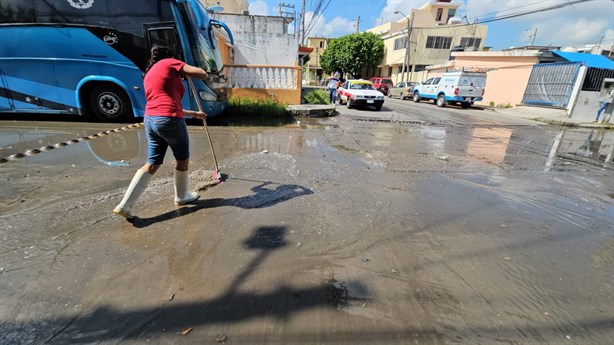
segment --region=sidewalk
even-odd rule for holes
[[[490,110],[499,114],[518,117],[551,124],[574,127],[610,129],[614,129],[614,123],[596,123],[573,119],[568,117],[565,110],[539,107],[518,106],[513,108],[490,108],[486,107],[485,110]]]

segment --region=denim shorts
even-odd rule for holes
[[[160,116],[145,116],[144,121],[148,142],[148,156],[147,163],[157,165],[162,164],[168,147],[170,146],[176,160],[185,160],[189,159],[189,141],[187,127],[184,118]]]

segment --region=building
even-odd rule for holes
[[[303,83],[310,85],[319,85],[323,78],[324,72],[320,64],[322,55],[325,49],[328,47],[329,39],[322,37],[308,37],[306,46],[313,49],[309,55],[309,58],[304,60],[306,61],[303,66]]]
[[[206,7],[217,6],[221,6],[225,9],[219,13],[240,14],[249,14],[249,4],[247,0],[200,0],[202,4]]]
[[[487,25],[464,23],[456,16],[460,4],[451,2],[451,0],[432,0],[417,9],[413,9],[408,13],[400,13],[405,17],[400,22],[391,22],[366,30],[382,36],[386,50],[383,60],[376,71],[369,71],[367,75],[376,75],[390,77],[396,82],[404,80],[423,82],[427,66],[441,64],[449,60],[452,50],[477,51],[482,50],[487,32]],[[409,46],[407,45],[409,32]]]

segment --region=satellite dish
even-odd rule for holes
[[[211,6],[206,8],[207,12],[213,13],[217,13],[223,11],[224,9],[224,7],[220,6]]]

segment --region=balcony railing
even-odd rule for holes
[[[257,89],[280,89],[293,90],[300,89],[300,72],[301,68],[298,66],[283,66],[261,65],[225,65],[228,88]]]

